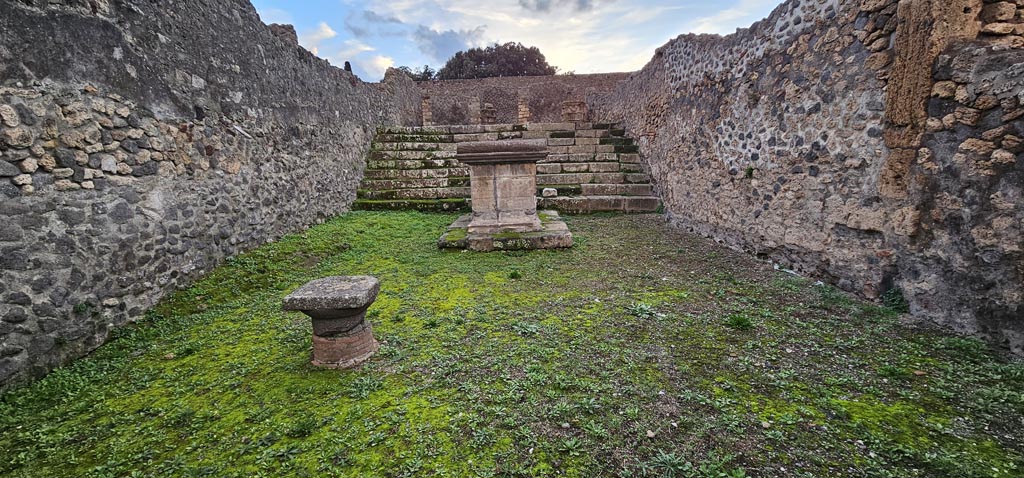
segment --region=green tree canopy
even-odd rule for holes
[[[397,69],[405,74],[415,81],[426,81],[433,80],[435,77],[437,72],[428,65],[424,65],[420,70],[414,70],[407,66],[399,66]]]
[[[548,64],[545,57],[537,47],[527,47],[517,42],[510,42],[503,44],[496,44],[483,48],[474,48],[456,53],[437,73],[436,78],[442,80],[513,76],[534,76],[553,75],[557,73],[557,68]]]

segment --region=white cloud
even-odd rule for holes
[[[343,47],[334,57],[345,59],[351,59],[363,53],[377,50],[373,47],[357,40],[353,39],[350,39],[343,42]]]
[[[269,24],[275,23],[282,24],[293,24],[293,18],[287,11],[276,8],[267,8],[265,9],[258,9],[257,12],[264,23]]]
[[[326,22],[321,22],[315,30],[305,32],[299,35],[299,43],[314,54],[319,54],[319,48],[322,43],[337,36],[337,32],[330,27]]]
[[[334,51],[323,56],[339,66],[349,60],[360,75],[368,79],[381,77],[388,66],[394,66],[394,54],[404,63],[429,62],[437,68],[457,50],[499,42],[519,41],[525,45],[538,47],[550,63],[564,72],[589,73],[638,70],[648,62],[656,49],[680,33],[689,32],[725,34],[760,19],[783,0],[717,0],[715,5],[696,0],[652,0],[641,5],[614,0],[529,0],[498,2],[481,2],[477,0],[362,0],[345,19],[345,33],[340,37],[326,22],[300,36],[300,43],[314,53]],[[423,55],[416,60],[416,49]]]
[[[366,76],[368,80],[377,81],[381,79],[388,68],[394,66],[394,61],[391,57],[380,55],[369,58],[356,60],[354,62],[356,68],[361,72]]]
[[[730,34],[740,27],[746,27],[763,17],[763,12],[767,9],[778,5],[780,0],[740,0],[739,4],[732,8],[722,10],[713,15],[697,18],[688,24],[687,31],[697,33]]]

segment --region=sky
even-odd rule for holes
[[[356,74],[365,81],[379,81],[388,67],[407,66],[417,70],[426,64],[437,70],[456,52],[495,43],[516,42],[537,47],[560,72],[593,73],[638,70],[650,60],[656,48],[684,32],[728,34],[767,16],[782,0],[490,0],[251,0],[265,23],[287,23],[295,26],[302,46],[337,66],[350,61]]]

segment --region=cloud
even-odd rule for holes
[[[457,52],[479,45],[483,38],[486,27],[482,25],[469,30],[451,30],[439,31],[419,24],[411,37],[420,50],[435,61],[444,62]]]
[[[365,52],[375,51],[375,48],[371,46],[354,39],[350,39],[343,42],[343,48],[335,55],[337,58],[350,59]]]
[[[594,8],[595,0],[518,0],[519,5],[523,8],[530,11],[546,13],[552,11],[553,8],[559,8],[567,5],[571,10],[588,11]]]
[[[762,18],[762,11],[778,5],[779,0],[740,0],[739,4],[732,8],[724,9],[713,15],[698,18],[689,23],[686,30],[695,33],[729,34],[734,32],[740,23],[745,27]]]
[[[265,9],[258,9],[257,12],[263,22],[269,25],[274,23],[281,24],[294,24],[293,18],[287,11],[276,8],[267,8]]]
[[[354,64],[358,71],[363,73],[368,79],[376,81],[382,78],[387,69],[394,66],[394,61],[391,57],[380,55],[369,58],[360,60],[356,60]]]
[[[361,12],[348,15],[345,20],[345,28],[357,38],[363,38],[374,35],[383,36],[392,36],[401,34],[404,22],[392,16],[388,16],[382,15],[370,10],[362,10]]]
[[[299,43],[314,54],[319,54],[319,48],[322,43],[337,36],[337,32],[330,27],[326,22],[321,22],[315,30],[305,32],[299,35]]]

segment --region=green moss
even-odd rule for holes
[[[448,241],[452,242],[456,242],[468,238],[468,233],[467,229],[463,229],[453,229],[448,231],[446,237]]]
[[[468,254],[439,252],[435,241],[457,215],[408,212],[354,212],[231,259],[188,288],[166,297],[142,322],[115,331],[115,338],[88,356],[31,385],[0,396],[0,476],[25,477],[187,476],[380,477],[415,476],[635,476],[677,468],[745,470],[782,476],[1020,476],[1023,366],[1001,360],[975,342],[897,327],[895,314],[767,269],[749,257],[667,230],[658,216],[601,215],[566,218],[578,242],[572,250]],[[310,366],[309,318],[280,310],[280,298],[308,280],[329,275],[373,274],[383,286],[368,315],[383,349],[364,366],[352,371],[321,370]],[[739,333],[722,325],[733,313],[752,318],[758,327]],[[878,375],[883,366],[911,373]]]

